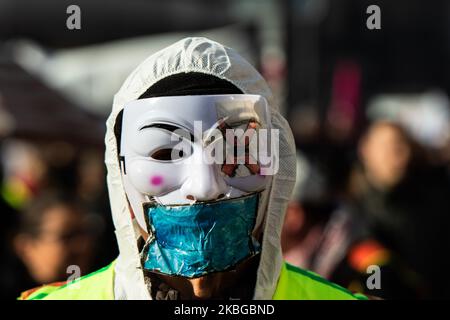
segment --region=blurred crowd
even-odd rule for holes
[[[102,163],[103,157],[101,150],[92,149],[76,150],[73,145],[47,142],[41,143],[15,139],[5,139],[0,147],[3,159],[0,203],[2,216],[1,231],[0,299],[16,299],[25,288],[33,288],[44,284],[67,280],[71,275],[80,276],[87,274],[110,262],[118,254],[106,191],[105,174]]]
[[[450,265],[445,253],[450,249],[450,237],[448,233],[450,225],[450,190],[449,159],[442,157],[444,150],[428,150],[410,135],[402,124],[387,119],[378,119],[368,123],[355,145],[331,151],[328,145],[318,152],[304,153],[299,148],[297,185],[293,198],[287,210],[285,224],[282,235],[282,244],[286,260],[295,265],[312,270],[351,290],[388,299],[447,298],[449,281],[445,275]],[[343,157],[348,159],[348,166],[335,166]],[[374,279],[379,275],[378,286]],[[338,176],[341,181],[333,181]]]
[[[297,143],[297,183],[287,211],[282,236],[283,255],[289,263],[311,270],[348,289],[387,299],[450,298],[449,260],[446,256],[450,249],[450,115],[448,67],[450,40],[450,6],[441,0],[423,10],[433,14],[421,25],[422,1],[399,1],[399,6],[410,4],[409,18],[403,21],[396,5],[381,0],[383,31],[364,31],[366,1],[345,0],[338,7],[330,1],[232,1],[213,4],[192,0],[178,6],[172,1],[149,1],[148,7],[138,1],[131,8],[143,13],[158,4],[156,16],[171,12],[166,24],[145,24],[127,11],[121,32],[90,32],[95,15],[101,13],[104,24],[117,18],[122,2],[112,1],[108,7],[99,7],[88,1],[79,1],[82,9],[91,13],[84,28],[75,36],[67,30],[57,32],[58,19],[49,19],[41,34],[28,26],[5,20],[15,1],[0,0],[0,211],[2,215],[0,250],[0,299],[16,299],[21,291],[43,284],[67,279],[74,270],[68,266],[78,266],[81,276],[112,262],[118,252],[110,213],[103,160],[102,129],[114,92],[134,66],[146,56],[187,34],[204,35],[235,48],[257,66],[272,88],[282,111],[292,127]],[[38,16],[32,7],[23,11],[29,23]],[[182,19],[188,7],[199,17]],[[378,269],[381,273],[379,286],[373,278]],[[220,20],[209,13],[217,11],[220,6]],[[43,10],[53,2],[43,1]]]

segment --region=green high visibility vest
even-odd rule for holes
[[[318,275],[312,272],[303,270],[286,263],[284,263],[282,267],[277,287],[273,296],[273,300],[368,300],[363,294],[354,294],[347,290],[337,285],[327,281]],[[83,277],[76,281],[68,283],[58,283],[47,285],[26,291],[18,299],[24,300],[114,300],[114,262],[97,271]]]
[[[116,261],[113,261],[111,264],[97,271],[82,277],[75,281],[69,282],[60,282],[42,286],[40,287],[23,292],[18,299],[23,300],[114,300],[114,266]]]
[[[298,268],[287,263],[284,263],[282,267],[277,286],[272,300],[368,300],[367,296],[357,293],[352,293],[348,290],[338,285],[328,281],[323,278],[316,273]]]

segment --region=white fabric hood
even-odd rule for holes
[[[116,272],[115,283],[116,299],[151,299],[141,267],[137,242],[139,235],[133,225],[122,182],[117,152],[117,144],[114,132],[114,127],[117,116],[127,102],[136,100],[149,88],[160,80],[171,75],[188,72],[198,72],[212,75],[230,82],[246,94],[257,94],[266,98],[271,108],[272,127],[279,130],[279,171],[273,178],[269,188],[268,197],[260,207],[265,211],[261,259],[258,271],[254,299],[271,299],[275,290],[283,261],[280,242],[280,235],[286,207],[295,182],[296,170],[295,143],[290,128],[273,103],[272,95],[264,79],[252,66],[233,50],[206,38],[186,38],[154,54],[141,63],[129,76],[115,96],[112,111],[107,121],[105,162],[107,167],[107,181],[112,212],[120,254],[115,268]]]

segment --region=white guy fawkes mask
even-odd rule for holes
[[[140,226],[146,230],[142,205],[151,199],[163,205],[176,204],[191,204],[197,201],[203,201],[238,197],[252,192],[264,190],[269,175],[273,175],[277,167],[276,151],[270,154],[271,149],[276,141],[268,141],[270,116],[266,100],[258,95],[233,94],[235,95],[214,95],[180,96],[149,98],[130,102],[124,107],[122,125],[121,146],[120,150],[124,187],[134,213]],[[244,146],[243,132],[254,123],[258,134],[251,134],[252,130],[248,130],[250,153],[254,161],[246,161],[254,163],[245,165],[242,156],[234,166],[232,156],[240,153]],[[232,145],[233,134],[242,139],[237,150],[233,150]],[[242,129],[233,131],[220,135],[221,128]],[[257,166],[261,166],[260,174],[257,173]],[[221,146],[228,150],[223,152]]]
[[[275,174],[277,169],[277,136],[273,137],[269,125],[269,114],[267,102],[262,96],[237,94],[233,95],[209,95],[158,97],[133,101],[124,107],[122,123],[121,148],[122,175],[126,194],[138,223],[149,235],[141,255],[144,269],[187,277],[197,277],[212,272],[228,270],[247,258],[260,252],[260,245],[253,236],[260,195],[267,185],[269,176]]]

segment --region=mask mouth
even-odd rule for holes
[[[252,235],[255,224],[259,201],[260,192],[254,192],[240,197],[217,200],[199,201],[193,204],[160,205],[152,202],[143,204],[149,236],[141,252],[141,261],[144,270],[167,275],[189,278],[196,278],[212,273],[229,271],[234,269],[240,263],[260,253],[260,244]]]
[[[203,205],[214,204],[222,202],[231,201],[252,196],[257,194],[261,194],[264,190],[262,190],[251,192],[247,192],[244,194],[237,196],[231,196],[231,192],[230,190],[235,189],[231,187],[229,191],[225,194],[223,194],[216,199],[206,200],[189,200],[192,202],[182,203],[173,203],[165,204],[159,203],[157,199],[153,196],[148,196],[149,201],[142,204],[144,211],[157,206],[172,207],[181,207],[186,206],[186,207],[198,205]]]
[[[177,192],[181,189],[177,186],[166,192],[162,193],[157,196],[146,194],[144,195],[145,199],[142,203],[141,206],[144,212],[150,207],[159,205],[171,207],[180,206],[189,206],[197,204],[213,203],[240,198],[256,193],[263,193],[266,189],[266,185],[248,190],[245,190],[242,185],[236,186],[231,185],[229,181],[225,179],[227,186],[226,190],[223,190],[223,193],[219,194],[216,198],[208,200],[198,200],[194,198],[184,198],[185,196]],[[247,184],[250,178],[252,184],[255,181],[254,176],[243,178]],[[179,200],[184,197],[183,201]],[[242,184],[242,181],[238,183]],[[237,183],[235,180],[234,183]]]

